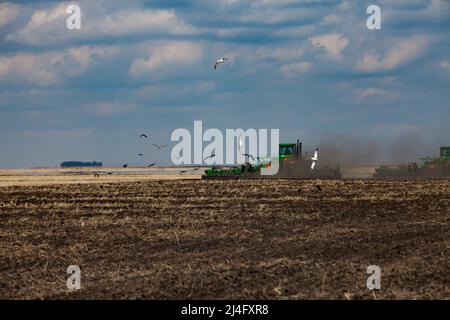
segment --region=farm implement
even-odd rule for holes
[[[257,158],[255,164],[250,163],[248,154],[244,164],[227,167],[214,166],[205,170],[204,174],[201,178],[206,179],[268,179],[272,178],[297,179],[341,179],[341,174],[339,168],[319,167],[312,170],[311,165],[312,161],[306,154],[302,154],[302,145],[297,139],[297,143],[287,143],[279,144],[279,168],[278,173],[271,175],[261,175],[261,168],[269,168],[272,164],[272,159],[267,159]]]
[[[440,157],[433,157],[419,158],[417,162],[412,162],[398,166],[383,166],[376,168],[373,177],[378,178],[403,178],[401,177],[410,178],[427,178],[450,177],[450,146],[442,146],[440,149]]]

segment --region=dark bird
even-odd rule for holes
[[[254,162],[255,158],[250,154],[242,154],[246,157],[247,157],[251,158]]]
[[[142,157],[143,155],[144,154],[140,153],[137,155]]]
[[[302,192],[302,189],[300,188],[299,187],[298,192]]]
[[[211,154],[211,155],[203,159],[204,160],[206,160],[210,158],[214,158],[216,155],[215,154]]]
[[[183,170],[178,173],[186,173],[192,171],[197,171],[201,168],[192,168],[194,169],[187,170]]]
[[[126,168],[128,167],[128,164],[125,164],[121,167]]]
[[[156,165],[156,163],[152,163],[147,166],[148,167],[152,167]]]
[[[145,134],[141,134],[140,137],[141,138],[147,138],[149,137]]]
[[[316,187],[318,191],[322,191],[322,188],[318,185],[316,185]]]
[[[161,150],[168,145],[160,145],[162,146],[153,143],[152,145],[159,149],[160,150]]]
[[[98,175],[100,174],[96,173],[95,172],[94,177],[98,177],[97,178],[100,176]]]

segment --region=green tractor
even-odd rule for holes
[[[341,176],[339,168],[333,169],[334,168],[325,167],[312,170],[311,165],[312,161],[308,157],[302,155],[302,145],[297,139],[297,143],[285,143],[279,144],[279,169],[277,174],[273,175],[261,175],[261,168],[267,168],[271,166],[272,162],[270,158],[256,158],[256,164],[252,164],[248,161],[250,156],[246,154],[246,160],[245,164],[228,167],[214,167],[208,168],[203,176],[203,179],[234,179],[238,178],[261,179],[274,178],[297,179],[313,179],[317,178],[324,179],[339,179]]]
[[[387,166],[382,166],[375,169],[374,177],[377,178],[401,177],[410,178],[408,177],[417,178],[425,178],[450,177],[450,146],[442,146],[440,149],[440,157],[431,157],[419,158],[417,162],[412,162],[398,166],[389,167]]]

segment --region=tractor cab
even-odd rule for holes
[[[295,144],[280,144],[279,147],[279,154],[283,156],[286,156],[291,155],[295,153]]]
[[[444,146],[440,147],[440,158],[444,160],[450,160],[450,146]]]
[[[301,155],[302,144],[297,140],[297,143],[287,143],[279,144],[279,156],[280,160],[283,160],[289,158],[296,157],[300,157]]]

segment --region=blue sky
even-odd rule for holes
[[[160,152],[137,138],[141,132],[150,134],[152,142],[162,144],[170,142],[170,133],[177,128],[192,128],[194,120],[202,120],[205,128],[279,128],[282,141],[302,140],[308,150],[319,146],[329,161],[343,164],[352,162],[373,163],[413,160],[419,156],[436,154],[439,146],[450,144],[450,0],[341,1],[337,0],[271,0],[113,1],[107,0],[91,1],[9,1],[0,3],[0,167],[58,166],[64,160],[103,161],[106,165],[160,163],[169,165],[169,150]],[[69,4],[79,4],[82,12],[82,30],[66,30],[66,9]],[[382,30],[368,30],[366,9],[371,3],[381,7]],[[215,59],[226,55],[230,60],[214,72],[212,66]],[[137,153],[144,153],[145,159],[138,159]]]

